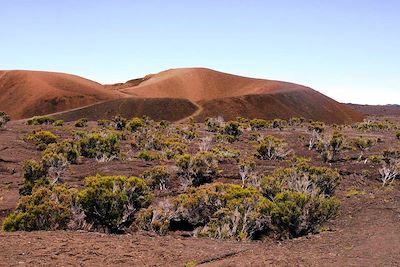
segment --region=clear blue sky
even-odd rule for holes
[[[309,86],[342,102],[367,103],[375,104],[400,103],[400,0],[304,0],[280,1],[224,0],[180,1],[76,0],[0,0],[0,69],[30,69],[56,71],[72,73],[105,83],[118,82],[171,68],[200,66],[241,75],[295,82]]]

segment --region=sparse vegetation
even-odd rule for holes
[[[58,137],[58,136],[49,131],[40,130],[38,131],[34,130],[31,134],[28,135],[26,139],[29,141],[33,142],[39,150],[44,150],[49,145],[57,142],[59,138]]]
[[[271,135],[268,135],[261,140],[259,145],[256,148],[256,155],[259,159],[266,160],[281,160],[286,158],[292,151],[293,150],[288,149],[288,144],[282,139],[277,138]]]
[[[49,125],[54,123],[55,121],[55,119],[47,116],[36,116],[27,120],[27,124],[30,125]]]
[[[0,129],[4,128],[5,126],[10,120],[11,119],[9,115],[2,111],[0,111]]]
[[[82,118],[78,119],[76,122],[75,120],[74,126],[80,128],[86,127],[88,122],[88,119],[86,118]]]

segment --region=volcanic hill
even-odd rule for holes
[[[310,88],[291,83],[269,80],[249,78],[224,73],[204,68],[184,68],[168,70],[123,83],[108,85],[104,85],[72,75],[57,73],[26,71],[10,71],[0,72],[0,110],[4,110],[16,119],[57,112],[56,117],[69,121],[82,117],[87,117],[93,120],[101,118],[110,118],[117,114],[128,117],[147,115],[157,120],[162,119],[177,121],[193,116],[196,120],[203,120],[207,117],[221,115],[227,120],[241,116],[251,118],[262,118],[267,119],[280,118],[301,117],[333,123],[347,123],[363,120],[363,115],[349,107],[334,100]]]

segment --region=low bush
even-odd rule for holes
[[[70,189],[63,185],[59,185],[51,187],[39,187],[34,189],[31,195],[21,197],[18,203],[16,210],[5,219],[3,223],[3,231],[24,231],[47,230],[66,229],[67,225],[71,218],[71,203],[73,202],[76,195],[76,190]]]
[[[264,215],[262,211],[268,202],[258,191],[253,188],[243,188],[238,185],[215,183],[192,190],[186,194],[179,195],[174,201],[174,211],[171,223],[179,229],[179,225],[189,225],[194,229],[196,235],[225,239],[251,239],[258,233],[266,230],[269,222],[268,217]]]
[[[80,152],[83,157],[90,158],[95,158],[102,161],[109,161],[118,158],[120,154],[120,144],[119,139],[117,135],[112,133],[92,133],[83,136],[80,140],[79,143],[80,148]]]
[[[34,130],[31,134],[28,135],[26,139],[29,141],[33,142],[36,145],[37,149],[42,150],[46,149],[46,147],[50,144],[56,143],[58,140],[58,136],[49,131],[40,130],[38,131]]]
[[[263,119],[254,119],[250,121],[250,126],[252,130],[262,130],[268,127],[269,126],[269,122]]]
[[[150,169],[151,170],[144,171],[141,175],[142,178],[146,180],[147,184],[153,189],[157,188],[161,190],[165,190],[166,188],[171,175],[166,166],[157,166]]]
[[[112,122],[110,120],[104,119],[99,119],[101,120],[97,120],[97,125],[100,127],[104,128],[108,128],[110,127]]]
[[[0,129],[4,128],[6,124],[10,121],[10,117],[9,115],[2,111],[0,111]]]
[[[240,155],[240,151],[236,149],[223,145],[219,144],[217,145],[211,149],[211,151],[219,162],[223,162],[228,159],[233,159],[237,160],[238,159]]]
[[[78,119],[76,122],[75,120],[74,126],[80,128],[86,127],[88,122],[88,119],[86,118],[82,118]]]
[[[144,150],[142,150],[138,152],[136,157],[139,159],[146,161],[152,161],[159,160],[161,157],[162,156],[158,153],[154,151]]]
[[[86,220],[95,228],[104,230],[110,233],[122,233],[133,223],[135,214],[142,208],[148,207],[152,199],[152,195],[144,180],[136,177],[112,176],[96,176],[85,178],[85,188],[77,195],[77,203],[80,205],[86,216]]]
[[[400,139],[400,132],[399,130],[396,134],[396,137],[399,141]]]
[[[80,151],[79,143],[76,142],[71,140],[64,140],[64,141],[57,143],[49,144],[45,150],[43,152],[43,157],[45,157],[49,154],[57,154],[61,155],[67,159],[69,163],[74,164],[76,164],[80,153],[79,149]]]
[[[205,123],[205,127],[207,131],[212,132],[218,132],[224,122],[224,119],[222,117],[219,117],[215,118],[206,118]]]
[[[32,192],[33,188],[37,185],[47,185],[49,182],[47,178],[48,172],[48,167],[42,162],[38,162],[33,160],[29,160],[24,162],[22,169],[22,171],[23,185],[20,187],[19,192],[20,195],[28,195],[32,194]]]
[[[128,121],[126,125],[126,129],[130,131],[130,132],[134,132],[141,128],[145,126],[145,123],[143,119],[135,117]]]
[[[267,209],[270,215],[271,221],[271,229],[281,238],[293,238],[305,235],[316,231],[322,224],[336,215],[340,206],[339,201],[333,197],[328,198],[320,195],[313,195],[296,192],[283,191],[283,192],[277,194],[270,205]]]
[[[230,121],[226,123],[223,128],[220,129],[220,133],[221,135],[226,137],[227,140],[231,143],[239,139],[239,138],[242,134],[243,131],[242,130],[239,123],[235,121]]]
[[[182,155],[177,158],[176,165],[179,169],[178,173],[183,180],[183,186],[186,187],[191,185],[198,186],[205,183],[212,181],[215,176],[219,173],[218,163],[213,154],[209,152],[203,151],[204,152],[199,152],[193,156],[186,154]]]
[[[292,154],[292,150],[288,149],[288,144],[282,139],[277,138],[271,135],[268,135],[260,141],[260,143],[256,148],[256,155],[259,159],[266,160],[280,160],[285,159],[291,152]]]
[[[27,124],[30,125],[49,125],[54,123],[55,121],[55,119],[47,116],[36,116],[27,120]]]
[[[126,119],[120,116],[115,116],[113,120],[114,126],[115,129],[120,131],[125,129],[127,121]]]
[[[340,182],[341,178],[340,174],[336,170],[325,167],[319,167],[311,166],[305,163],[301,163],[295,166],[287,168],[277,168],[270,176],[266,176],[262,181],[262,190],[264,195],[270,199],[274,198],[276,194],[280,193],[283,189],[295,192],[306,193],[313,195],[317,194],[319,195],[332,196]]]
[[[56,120],[55,122],[54,120],[53,126],[60,127],[64,125],[64,120]]]

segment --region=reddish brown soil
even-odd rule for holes
[[[36,115],[42,115],[55,112],[67,110],[78,107],[84,106],[98,102],[123,97],[124,95],[116,91],[107,90],[100,84],[77,76],[61,73],[34,71],[5,71],[0,74],[0,109],[8,113],[14,119],[27,118]]]
[[[184,237],[177,233],[162,237],[147,233],[134,233],[117,236],[95,233],[58,231],[54,232],[34,232],[0,233],[0,266],[20,265],[33,266],[44,265],[101,266],[105,265],[138,266],[182,266],[187,262],[194,260],[201,266],[391,266],[400,266],[400,189],[398,180],[392,187],[382,188],[380,182],[376,180],[378,165],[361,163],[354,161],[338,161],[331,166],[339,169],[343,175],[343,180],[337,191],[337,195],[342,203],[341,211],[337,218],[325,225],[321,233],[296,239],[279,242],[272,239],[250,242],[237,242]],[[15,208],[18,197],[18,189],[21,183],[21,167],[23,159],[40,159],[40,154],[33,145],[23,141],[23,137],[33,129],[38,128],[50,129],[64,139],[69,135],[68,131],[76,129],[69,124],[61,128],[49,126],[27,126],[19,122],[11,122],[6,129],[0,131],[0,220]],[[63,180],[72,186],[81,187],[83,178],[97,173],[105,175],[137,175],[160,162],[144,162],[139,160],[99,163],[93,160],[85,160],[77,165],[71,165]],[[305,130],[300,128],[290,128],[282,130],[266,130],[264,134],[273,134],[285,139],[298,155],[310,157],[314,165],[323,165],[317,153],[306,149],[299,141],[299,137],[306,134]],[[343,133],[348,139],[361,135],[373,138],[380,138],[384,141],[368,150],[366,155],[377,155],[387,148],[400,149],[400,142],[396,140],[394,131],[382,131],[362,132],[344,128]],[[236,183],[239,179],[236,164],[229,161],[220,165],[223,171],[220,180]],[[268,173],[284,162],[268,161],[259,161],[257,166],[259,172]],[[250,144],[240,141],[232,145],[244,155],[252,153],[254,149]],[[350,189],[355,189],[366,194],[350,197],[345,197]],[[348,151],[345,156],[356,156],[358,151]],[[192,143],[191,150],[195,151],[196,144]],[[89,128],[94,127],[94,123],[90,123]]]
[[[144,115],[148,116],[156,120],[162,120],[177,121],[186,118],[195,112],[198,108],[195,104],[185,99],[155,98],[142,99],[132,98],[123,98],[104,102],[73,110],[59,113],[53,117],[66,121],[72,121],[84,117],[90,120],[96,120],[100,118],[111,119],[117,114],[126,118],[141,117]]]

